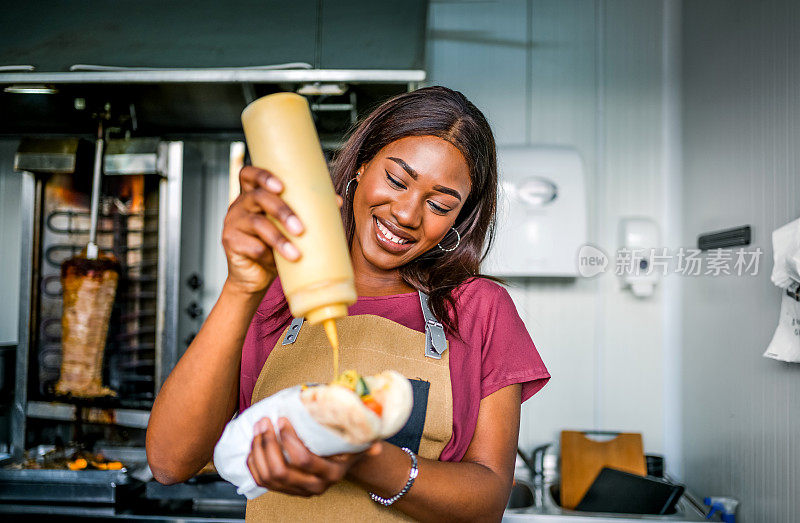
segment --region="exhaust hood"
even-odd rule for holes
[[[218,2],[206,0],[176,3],[150,0],[88,0],[79,4],[56,1],[12,3],[4,8],[0,38],[0,135],[13,136],[32,134],[92,134],[96,126],[92,115],[109,102],[117,127],[135,134],[157,135],[168,138],[194,135],[241,136],[240,112],[247,103],[260,96],[281,91],[300,91],[308,96],[319,117],[324,136],[326,124],[333,133],[386,97],[412,89],[425,79],[424,58],[427,0],[394,2],[315,0],[280,1],[276,0]],[[48,90],[30,90],[31,86],[48,86]]]

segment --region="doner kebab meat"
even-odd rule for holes
[[[119,275],[119,264],[114,257],[101,255],[96,259],[88,259],[82,254],[63,262],[61,269],[61,281],[63,292],[62,333],[62,358],[60,378],[56,385],[56,393],[61,394],[69,394],[76,397],[88,398],[115,395],[114,391],[102,385],[102,367],[110,316],[112,311]]]

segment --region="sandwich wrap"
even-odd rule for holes
[[[361,377],[349,370],[329,385],[296,386],[282,390],[250,406],[227,424],[214,450],[213,462],[221,477],[238,487],[237,492],[252,500],[268,491],[257,485],[247,466],[256,422],[266,417],[276,426],[279,418],[286,417],[300,439],[311,452],[320,456],[360,452],[367,449],[375,441],[391,437],[402,429],[410,415],[413,404],[413,395],[410,381],[395,371],[387,371],[375,376]]]

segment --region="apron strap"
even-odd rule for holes
[[[440,322],[437,321],[428,304],[428,295],[418,290],[421,307],[425,323],[425,333],[426,337],[425,356],[435,359],[441,359],[442,355],[447,348],[447,342],[443,326]],[[289,345],[294,343],[297,339],[300,330],[304,322],[304,317],[293,319],[281,343],[283,345]]]
[[[420,299],[421,307],[425,321],[425,329],[426,339],[425,356],[437,359],[441,359],[442,355],[447,348],[447,342],[443,326],[435,317],[431,311],[428,302],[429,296],[421,291],[418,291]]]

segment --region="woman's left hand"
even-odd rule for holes
[[[298,496],[308,497],[322,494],[332,485],[342,479],[353,465],[366,455],[374,455],[380,452],[380,443],[375,444],[364,452],[353,454],[344,454],[322,458],[314,454],[306,448],[286,418],[280,418],[278,422],[279,441],[271,421],[266,417],[257,422],[254,428],[255,435],[247,461],[248,467],[257,484],[270,490]]]

